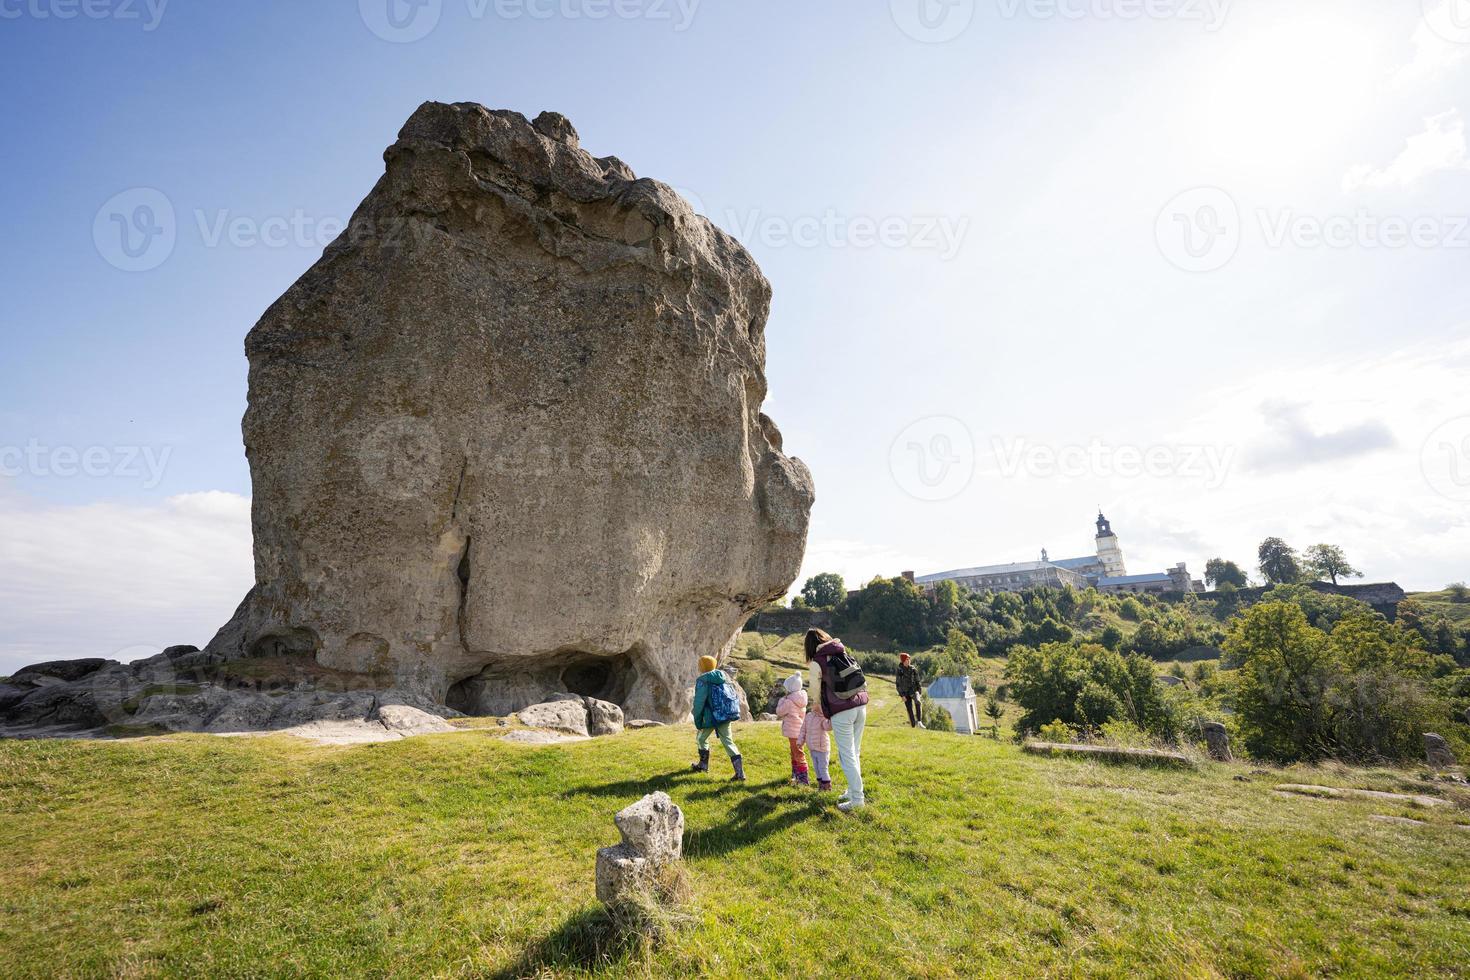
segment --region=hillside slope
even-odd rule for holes
[[[844,947],[850,976],[962,976],[1047,973],[1190,975],[1456,975],[1470,959],[1470,814],[1462,806],[1409,811],[1395,805],[1286,797],[1271,791],[1282,780],[1425,790],[1411,775],[1331,769],[1264,772],[1219,765],[1188,774],[1027,757],[1009,743],[907,729],[882,710],[864,745],[872,807],[857,815],[839,814],[832,799],[786,786],[786,747],[774,724],[737,726],[753,781],[733,786],[719,757],[710,776],[688,773],[692,732],[684,726],[571,744],[535,747],[501,741],[493,727],[352,748],[321,748],[280,736],[237,740],[185,735],[123,742],[0,742],[0,936],[8,976],[302,975],[511,976],[592,971],[607,975],[765,975],[814,969]],[[646,960],[634,952],[586,965],[576,940],[590,916],[595,848],[617,840],[611,814],[652,789],[665,789],[685,809],[696,922]],[[1373,814],[1425,819],[1426,825],[1380,822]]]

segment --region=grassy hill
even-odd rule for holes
[[[786,786],[787,751],[775,725],[737,725],[752,782],[734,786],[721,759],[709,776],[687,772],[693,733],[683,726],[579,743],[539,747],[502,741],[494,725],[391,743],[325,749],[282,736],[238,740],[186,735],[118,742],[0,742],[0,938],[6,977],[248,975],[520,976],[525,975],[755,976],[829,974],[858,976],[1097,975],[1462,975],[1470,958],[1470,809],[1407,810],[1395,804],[1288,797],[1271,791],[1282,780],[1440,793],[1408,772],[1331,769],[1270,770],[1214,765],[1183,773],[1026,756],[1010,743],[907,729],[897,702],[880,689],[864,749],[871,808],[844,816],[832,799]],[[617,840],[611,814],[653,789],[665,789],[685,809],[694,922],[656,951],[590,950],[594,849]],[[1427,820],[1424,825],[1377,821],[1382,815]]]
[[[1442,615],[1453,623],[1458,624],[1470,623],[1470,602],[1459,598],[1447,589],[1438,591],[1428,592],[1410,593],[1409,598],[1421,602],[1429,612]]]

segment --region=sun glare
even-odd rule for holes
[[[1386,44],[1368,25],[1319,7],[1288,18],[1276,17],[1231,44],[1230,50],[1217,65],[1199,120],[1212,158],[1254,170],[1289,171],[1308,163],[1318,152],[1351,132],[1364,105],[1385,82]]]

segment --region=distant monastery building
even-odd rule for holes
[[[1068,584],[1079,590],[1094,587],[1102,592],[1121,593],[1187,593],[1204,591],[1203,583],[1192,580],[1183,561],[1166,571],[1129,575],[1119,542],[1107,519],[1099,512],[1096,523],[1096,554],[1082,557],[1052,560],[1042,549],[1041,560],[952,570],[915,577],[912,572],[904,575],[924,587],[948,580],[973,591],[1012,592],[1042,586],[1058,588]]]

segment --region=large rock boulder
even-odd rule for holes
[[[425,103],[385,153],[386,172],[321,259],[269,309],[248,336],[249,398],[243,428],[252,477],[256,586],[206,650],[221,659],[310,655],[324,668],[355,673],[470,713],[508,714],[564,689],[616,704],[635,717],[677,721],[688,713],[697,655],[726,650],[749,613],[782,594],[799,571],[813,492],[807,467],[782,453],[781,435],[762,409],[769,285],[748,253],[662,183],[636,176],[622,161],[584,152],[569,121],[552,112],[535,119],[471,104]]]
[[[624,713],[620,707],[615,704],[588,697],[585,701],[589,734],[595,737],[620,734],[624,729]]]
[[[521,723],[531,728],[543,728],[578,736],[589,736],[589,719],[585,704],[580,698],[564,698],[530,706],[520,711],[517,716]]]

